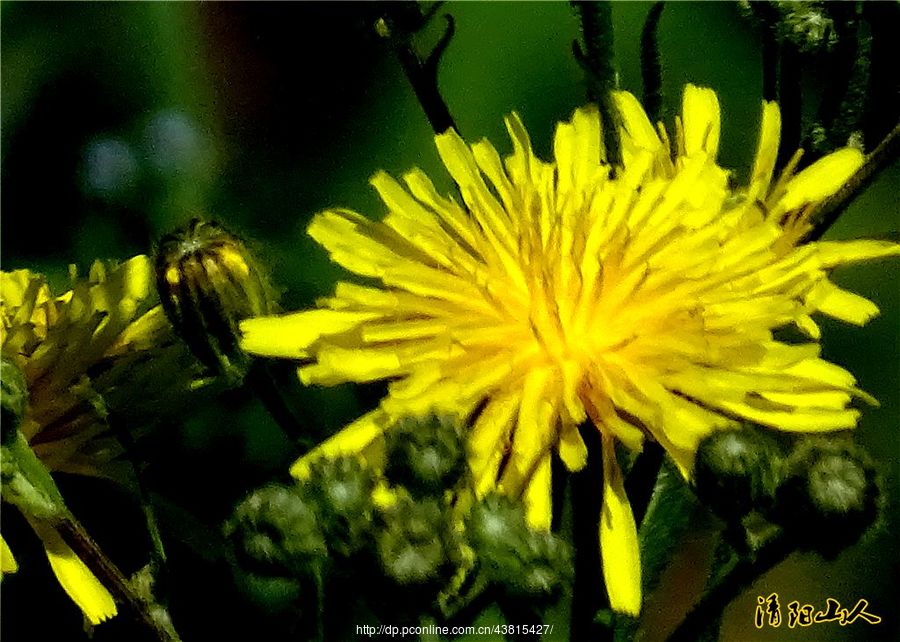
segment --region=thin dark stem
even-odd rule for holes
[[[900,6],[894,3],[862,3],[863,15],[870,28],[871,38],[870,67],[863,122],[864,139],[868,141],[879,140],[889,132],[900,112],[900,74],[897,74],[896,60],[900,59],[900,39],[896,36],[900,28]]]
[[[621,166],[621,154],[619,136],[619,119],[610,92],[617,87],[617,78],[614,65],[613,33],[611,3],[607,1],[597,2],[592,1],[586,2],[573,0],[571,4],[576,10],[580,19],[584,44],[583,50],[577,42],[573,43],[573,52],[577,60],[584,70],[586,75],[588,99],[597,103],[603,124],[603,141],[608,163],[614,167]]]
[[[320,642],[324,642],[325,638],[325,618],[324,614],[326,605],[325,602],[325,596],[324,573],[322,568],[316,568],[313,573],[315,585],[316,597],[316,639]]]
[[[126,456],[134,473],[138,498],[142,508],[149,537],[152,545],[154,568],[158,587],[159,574],[165,575],[167,557],[163,543],[159,526],[144,480],[144,475],[140,460],[137,454],[137,445],[130,431],[118,421],[112,420],[118,438],[122,444]]]
[[[457,129],[448,108],[438,90],[436,75],[419,58],[413,50],[411,45],[408,43],[397,48],[396,52],[401,65],[435,133],[443,133],[449,129]]]
[[[828,140],[815,145],[813,140],[803,145],[807,152],[805,157],[807,164],[834,148],[835,129],[839,129],[845,140],[848,129],[856,126],[852,123],[846,123],[840,118],[843,105],[847,99],[859,50],[858,23],[854,16],[855,8],[852,3],[837,3],[829,10],[837,15],[833,25],[838,39],[833,50],[824,58],[829,72],[829,80],[824,90],[817,114],[817,125],[829,134]]]
[[[783,168],[794,153],[800,147],[802,118],[802,103],[799,53],[795,45],[788,41],[782,41],[781,46],[779,88],[779,98],[782,122],[781,141],[778,154],[777,167]]]
[[[900,153],[900,123],[898,123],[873,152],[868,155],[864,164],[845,184],[840,190],[822,203],[813,217],[816,221],[812,230],[800,242],[806,242],[817,241],[835,223],[843,212],[862,191],[867,187],[878,172],[896,159]]]
[[[770,2],[750,2],[750,7],[762,25],[762,61],[763,83],[762,92],[764,100],[773,101],[777,99],[778,59],[778,43],[776,35],[776,28],[778,16],[776,10]]]
[[[714,583],[699,602],[670,636],[667,642],[693,642],[700,639],[710,622],[718,621],[727,605],[758,577],[767,572],[786,559],[796,549],[788,537],[780,535],[758,550],[754,560],[741,559],[733,562],[725,568],[720,580]]]
[[[643,105],[651,122],[660,121],[662,101],[662,71],[658,41],[658,27],[665,4],[664,2],[656,2],[650,10],[643,27],[641,37],[641,66],[643,90]]]
[[[62,538],[109,591],[117,601],[127,606],[138,620],[162,642],[179,642],[180,638],[170,625],[166,626],[151,613],[153,605],[136,594],[123,574],[105,554],[77,520],[70,514],[65,514],[59,522],[53,525]]]
[[[443,133],[449,129],[456,129],[456,125],[444,100],[439,91],[437,77],[440,60],[455,32],[455,22],[451,15],[445,14],[446,25],[442,36],[430,53],[422,57],[415,51],[412,41],[414,33],[418,31],[432,18],[439,7],[439,2],[423,15],[413,2],[408,4],[398,3],[387,5],[388,9],[378,29],[381,36],[390,40],[403,70],[413,89],[435,133]]]
[[[646,443],[643,451],[637,457],[626,477],[625,484],[625,489],[631,505],[636,524],[640,526],[647,511],[664,458],[664,452],[661,446],[655,443]]]
[[[313,445],[311,426],[306,422],[300,419],[288,404],[281,392],[281,385],[272,369],[280,367],[277,363],[271,364],[263,359],[255,359],[251,365],[245,378],[245,382],[248,387],[259,399],[265,408],[290,440],[305,450],[309,450]]]

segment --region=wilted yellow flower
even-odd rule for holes
[[[457,413],[469,420],[469,459],[479,496],[494,488],[523,499],[531,525],[549,529],[551,456],[555,450],[570,471],[582,468],[587,452],[577,427],[588,418],[602,434],[604,471],[600,538],[605,578],[613,609],[635,615],[640,609],[640,568],[636,527],[614,451],[615,440],[636,451],[648,437],[660,442],[687,477],[699,441],[711,432],[747,420],[786,431],[825,431],[855,427],[859,413],[847,407],[856,390],[853,375],[819,357],[819,330],[810,315],[818,312],[860,325],[878,312],[874,304],[829,282],[828,270],[836,266],[900,253],[897,244],[875,241],[796,243],[817,204],[840,188],[864,161],[860,151],[842,148],[794,176],[789,169],[772,183],[781,122],[776,104],[765,102],[759,147],[748,187],[731,189],[727,172],[716,164],[720,127],[719,101],[712,90],[687,86],[671,154],[668,133],[653,126],[632,94],[617,91],[613,96],[621,116],[623,165],[614,172],[605,159],[598,111],[590,106],[556,128],[553,163],[538,160],[518,116],[506,119],[514,150],[504,161],[487,140],[468,146],[453,130],[436,137],[437,149],[465,202],[440,195],[421,170],[405,174],[406,189],[382,172],[371,181],[390,211],[380,223],[343,209],[319,213],[307,230],[339,264],[358,275],[382,282],[380,286],[343,283],[313,310],[243,322],[243,348],[251,353],[304,360],[298,374],[307,385],[392,380],[381,405],[300,459],[292,471],[301,476],[311,459],[364,449],[402,417],[432,410]],[[798,346],[775,339],[772,330],[793,324],[809,337]]]
[[[158,301],[150,258],[140,255],[114,267],[96,261],[87,279],[75,279],[71,290],[55,298],[41,275],[25,270],[0,273],[0,343],[4,359],[14,364],[24,376],[29,401],[18,429],[46,471],[110,477],[127,483],[131,466],[119,459],[124,451],[108,420],[120,421],[124,429],[145,429],[165,411],[176,408],[179,399],[185,398],[197,369],[192,359],[175,337]],[[44,543],[50,564],[64,589],[94,624],[117,613],[112,597],[53,528],[36,515],[25,515]],[[15,571],[16,565],[5,542],[0,543],[4,572]],[[4,488],[4,500],[8,498],[17,488]]]

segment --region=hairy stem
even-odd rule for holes
[[[650,121],[654,123],[660,120],[662,101],[662,71],[657,34],[659,23],[665,3],[661,1],[655,3],[649,12],[643,27],[641,35],[641,66],[643,90],[643,104]]]
[[[588,99],[597,103],[603,124],[603,141],[608,163],[614,167],[621,166],[621,154],[619,136],[619,119],[610,93],[617,87],[617,76],[614,64],[613,33],[611,3],[607,1],[597,2],[574,1],[570,2],[579,15],[584,43],[583,50],[577,43],[573,43],[573,51],[577,60],[585,71]]]

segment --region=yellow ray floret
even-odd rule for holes
[[[117,607],[110,593],[64,541],[54,528],[37,520],[29,519],[29,523],[38,535],[44,545],[45,551],[52,569],[60,585],[92,624],[96,625],[116,615]]]
[[[348,271],[375,281],[364,286],[344,282],[316,310],[243,321],[244,349],[258,354],[299,359],[302,381],[329,385],[349,381],[392,380],[380,407],[302,458],[291,471],[300,476],[314,458],[367,449],[400,417],[436,410],[455,412],[468,421],[470,463],[478,496],[496,489],[523,500],[532,527],[550,527],[550,456],[556,451],[569,470],[580,470],[588,454],[577,428],[588,417],[602,435],[604,447],[604,505],[600,527],[604,571],[613,607],[634,615],[640,608],[640,568],[635,526],[613,450],[614,441],[638,451],[646,439],[658,441],[687,476],[699,442],[710,433],[748,420],[785,431],[815,432],[855,427],[859,412],[848,407],[852,396],[864,397],[851,374],[819,357],[817,313],[861,325],[878,313],[874,303],[831,284],[828,271],[837,266],[900,254],[898,244],[876,241],[820,242],[797,246],[820,203],[838,191],[864,160],[858,150],[841,149],[794,175],[792,166],[774,177],[780,127],[778,106],[763,102],[762,128],[749,185],[733,189],[717,160],[721,126],[718,99],[710,89],[687,86],[673,141],[662,127],[655,128],[631,93],[614,92],[613,99],[621,117],[622,167],[607,165],[598,109],[586,106],[557,128],[552,162],[537,159],[523,124],[515,114],[506,120],[514,151],[504,160],[487,140],[469,146],[452,130],[435,138],[438,151],[463,200],[440,195],[422,171],[412,170],[402,184],[380,172],[371,181],[389,210],[381,223],[345,210],[325,211],[314,218],[308,232]],[[792,325],[808,336],[808,343],[796,345],[777,340],[774,331]]]
[[[10,549],[4,539],[0,535],[0,570],[2,574],[15,573],[18,569],[18,565]]]

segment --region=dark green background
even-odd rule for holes
[[[61,287],[71,262],[84,271],[95,258],[123,258],[149,250],[161,234],[201,213],[250,238],[281,288],[286,309],[305,307],[329,292],[340,272],[303,232],[312,214],[329,206],[348,206],[378,219],[385,211],[366,181],[379,168],[396,175],[415,165],[427,170],[440,188],[450,187],[432,144],[432,132],[393,55],[372,31],[378,5],[295,3],[186,3],[70,4],[2,3],[2,264],[4,270],[26,267],[45,272]],[[764,577],[728,610],[724,632],[729,640],[895,639],[898,634],[898,478],[900,274],[894,261],[837,271],[835,281],[875,300],[883,314],[863,329],[823,321],[826,357],[849,368],[883,405],[865,409],[858,435],[887,473],[890,506],[881,530],[831,564],[801,555]],[[149,481],[161,500],[173,564],[172,613],[185,640],[268,638],[268,611],[233,586],[229,569],[202,555],[205,526],[215,530],[243,492],[283,471],[292,451],[267,416],[245,395],[235,392],[199,410],[157,440]],[[584,101],[582,74],[570,52],[579,29],[567,3],[452,3],[457,32],[441,64],[440,87],[463,135],[472,141],[486,135],[503,153],[510,149],[501,117],[514,109],[522,115],[538,151],[546,157],[555,124]],[[734,169],[739,182],[747,173],[757,137],[762,82],[759,35],[727,3],[673,3],[664,10],[660,31],[667,123],[678,108],[684,82],[708,85],[718,91],[723,113],[721,164]],[[3,639],[80,639],[80,615],[52,581],[39,547],[11,510],[4,511],[4,534],[20,560],[21,572],[3,581]],[[66,483],[73,506],[122,566],[133,570],[142,562],[138,512],[129,496],[96,483],[74,480]],[[832,596],[847,606],[864,596],[884,623],[756,632],[751,625],[757,594],[773,593],[821,606]],[[830,231],[830,238],[897,237],[900,165],[893,163]],[[131,185],[105,197],[85,184],[86,152],[96,140],[116,138],[130,146],[135,166]],[[640,94],[639,36],[649,3],[616,3],[613,11],[620,86]],[[180,165],[168,173],[154,168],[148,130],[159,113],[176,113],[194,129]],[[345,387],[306,391],[301,399],[326,430],[334,430],[371,402],[372,392]],[[802,76],[808,111],[829,70],[812,68]],[[118,622],[101,627],[96,639],[118,639],[128,627]],[[423,47],[437,41],[440,20],[419,39]]]

